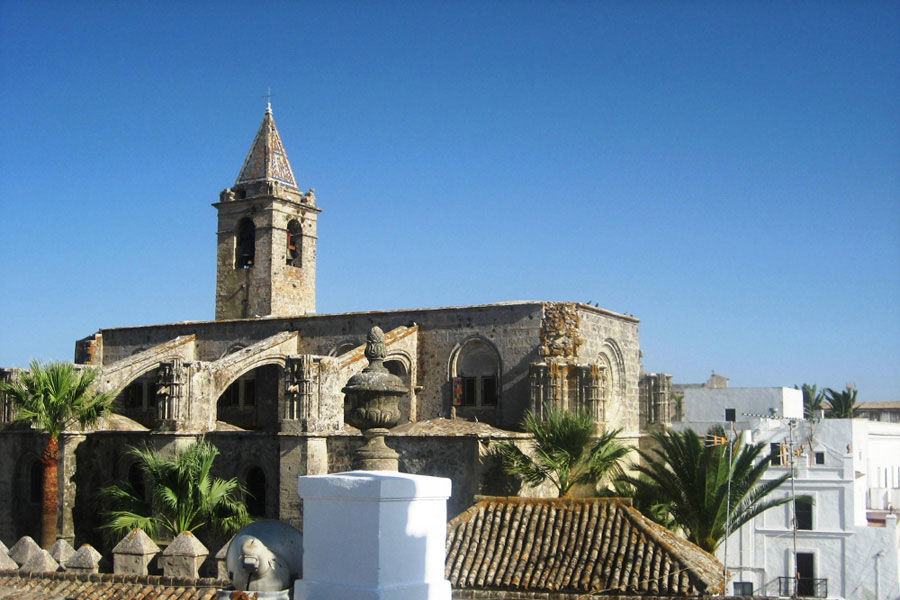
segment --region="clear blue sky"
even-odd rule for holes
[[[300,186],[315,187],[320,205],[318,312],[471,304],[523,299],[591,301],[639,317],[644,369],[671,373],[678,382],[704,381],[714,368],[737,386],[856,383],[862,401],[900,400],[900,4],[896,2],[407,2],[59,2],[8,0],[0,5],[0,160],[3,239],[0,245],[0,366],[25,365],[29,359],[72,359],[74,340],[106,327],[213,318],[214,301],[216,202],[219,190],[232,185],[264,113],[263,95],[270,86],[275,117]]]

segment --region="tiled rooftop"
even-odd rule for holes
[[[222,587],[223,583],[213,580],[181,580],[169,577],[102,574],[77,574],[60,572],[31,575],[15,571],[0,571],[0,600],[177,600],[210,600],[215,598],[216,586]]]
[[[690,595],[719,593],[724,585],[722,566],[714,557],[645,517],[622,500],[593,498],[573,499],[487,498],[452,520],[448,526],[446,575],[454,589],[498,589],[518,591],[605,594],[631,594]]]

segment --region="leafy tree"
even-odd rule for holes
[[[822,409],[825,398],[825,392],[817,389],[817,385],[811,385],[804,383],[800,388],[793,386],[797,389],[801,389],[803,397],[804,417],[809,418],[815,416],[816,412]]]
[[[731,441],[723,445],[709,446],[693,431],[689,429],[681,433],[670,430],[651,434],[659,446],[651,451],[639,451],[643,462],[632,467],[638,475],[623,476],[622,480],[631,486],[637,499],[643,500],[652,499],[654,510],[644,514],[664,525],[682,530],[690,541],[709,552],[714,552],[725,536],[727,517],[730,511],[732,532],[766,509],[786,503],[790,498],[764,499],[790,477],[789,472],[775,479],[763,482],[761,478],[768,467],[770,456],[761,457],[764,443],[743,445],[738,441]],[[729,473],[731,477],[730,504],[727,500]],[[728,444],[732,444],[732,461],[728,460]]]
[[[848,384],[845,389],[839,392],[827,387],[825,391],[830,406],[830,410],[828,416],[834,418],[852,418],[857,408],[857,396],[858,390],[853,386]]]
[[[194,532],[202,527],[217,537],[224,537],[234,533],[250,521],[246,507],[239,497],[243,491],[235,478],[225,480],[211,476],[212,465],[219,452],[213,445],[203,439],[176,452],[174,456],[165,456],[155,449],[131,447],[128,451],[137,458],[150,498],[127,482],[120,482],[100,490],[100,496],[109,508],[105,514],[107,521],[102,527],[118,538],[136,528],[141,528],[150,536],[157,539],[164,535],[175,536],[185,531]]]
[[[533,457],[525,454],[511,441],[501,442],[497,448],[506,471],[519,477],[532,488],[548,480],[556,487],[560,496],[568,495],[575,485],[598,483],[606,474],[619,474],[619,461],[630,452],[630,448],[617,441],[619,430],[607,431],[596,437],[594,420],[587,410],[570,411],[553,407],[548,411],[546,420],[541,420],[529,411],[523,421],[523,429],[534,436],[535,447]]]
[[[77,423],[82,427],[89,427],[107,412],[113,399],[112,394],[95,393],[90,387],[98,372],[89,368],[78,369],[71,363],[58,362],[42,363],[32,360],[28,371],[21,372],[16,380],[0,382],[0,390],[12,401],[17,413],[17,420],[27,422],[35,429],[45,433],[49,436],[42,452],[41,546],[49,549],[56,540],[59,502],[58,491],[59,437],[66,429]]]

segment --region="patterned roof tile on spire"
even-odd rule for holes
[[[293,172],[272,115],[271,104],[266,109],[265,116],[237,179],[236,184],[266,181],[276,181],[294,188],[298,188]]]

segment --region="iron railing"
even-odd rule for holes
[[[778,577],[778,582],[779,596],[788,597],[802,597],[827,598],[827,578],[782,577]]]

